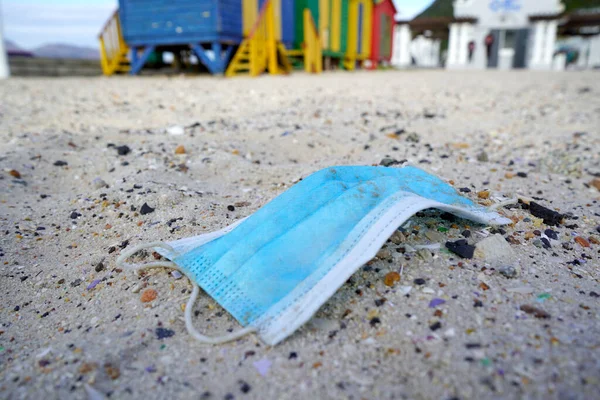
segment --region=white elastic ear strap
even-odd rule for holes
[[[170,261],[159,261],[135,264],[130,264],[125,262],[127,258],[142,250],[150,248],[160,248],[166,250],[171,254],[178,255],[173,247],[163,242],[153,242],[135,246],[128,249],[121,254],[116,261],[116,265],[133,271],[138,271],[143,269],[160,267],[176,269],[188,278],[193,288],[192,293],[185,307],[184,318],[187,331],[194,339],[206,344],[220,344],[235,340],[257,330],[253,327],[245,327],[229,334],[216,337],[211,337],[203,335],[196,330],[192,323],[192,312],[193,306],[199,294],[199,287],[191,278],[186,271],[182,269],[174,263]]]

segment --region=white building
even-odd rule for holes
[[[564,5],[558,0],[455,0],[454,5],[454,18],[472,19],[472,22],[452,23],[450,27],[448,51],[447,68],[470,68],[483,69],[489,67],[497,67],[502,69],[519,68],[551,69],[557,33],[558,21],[557,17],[564,11]]]
[[[558,35],[585,35],[578,59],[579,68],[592,68],[598,64],[600,59],[600,8],[573,9],[571,0],[453,0],[452,15],[428,15],[428,10],[413,20],[400,22],[395,27],[395,43],[392,64],[402,68],[409,65],[428,66],[439,63],[441,51],[436,54],[431,53],[434,43],[439,43],[440,39],[447,39],[446,59],[441,62],[449,69],[475,69],[496,68],[500,69],[527,68],[545,70],[563,68],[568,57],[556,46]],[[429,9],[441,9],[440,3],[452,0],[437,0]],[[426,32],[433,33],[431,37],[421,37]],[[569,4],[570,8],[566,13],[565,2]]]

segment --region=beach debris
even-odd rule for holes
[[[151,213],[155,211],[155,208],[150,207],[147,203],[144,203],[140,209],[140,213],[141,215],[145,215]]]
[[[465,239],[461,239],[454,242],[449,241],[445,243],[446,248],[452,252],[463,258],[467,258],[469,259],[473,258],[474,253],[475,249],[475,246],[469,245]]]
[[[443,299],[439,298],[435,298],[431,300],[429,304],[429,308],[434,308],[438,306],[446,303],[447,302]]]
[[[122,155],[123,156],[128,154],[132,151],[131,150],[127,145],[122,145],[120,146],[116,146],[115,148],[117,151],[118,155]]]
[[[546,300],[551,298],[552,297],[550,293],[542,293],[538,295],[536,299],[539,302],[544,302]]]
[[[407,295],[411,292],[413,287],[411,286],[399,286],[397,289],[397,294],[398,292],[401,296],[405,296]]]
[[[530,213],[534,216],[542,219],[545,224],[552,226],[557,226],[561,224],[564,217],[563,215],[557,212],[540,205],[532,200],[529,205],[529,209]]]
[[[523,311],[528,314],[531,314],[535,317],[541,319],[547,319],[551,318],[551,315],[545,311],[530,305],[525,304],[520,307],[520,310]]]
[[[581,247],[588,248],[590,247],[590,243],[584,238],[580,236],[576,236],[574,239],[574,241],[578,243]]]
[[[444,240],[445,236],[440,233],[433,230],[429,230],[425,232],[425,235],[430,241],[435,242],[441,242]]]
[[[338,324],[335,320],[331,319],[315,317],[310,320],[310,326],[317,330],[329,332],[337,328]]]
[[[593,187],[600,191],[600,178],[595,178],[588,184]]]
[[[377,307],[380,307],[384,305],[387,300],[385,298],[381,298],[379,299],[375,299],[375,301],[374,302]]]
[[[517,268],[511,265],[507,265],[509,266],[503,266],[498,268],[498,272],[505,277],[510,279],[518,277],[520,273],[520,269]]]
[[[186,153],[186,150],[184,146],[182,145],[178,145],[175,150],[175,154],[181,155]]]
[[[21,179],[21,175],[18,170],[12,169],[11,170],[7,172],[13,177],[17,179]]]
[[[420,258],[426,262],[430,262],[433,258],[432,254],[430,250],[425,248],[421,248],[417,250],[417,254],[419,257]]]
[[[413,280],[413,283],[416,285],[420,285],[418,286],[424,285],[426,284],[426,280],[422,278],[417,278]]]
[[[527,286],[523,286],[521,287],[517,287],[505,289],[509,292],[513,293],[526,294],[530,294],[534,292],[534,288],[532,287]]]
[[[102,393],[87,383],[85,383],[84,386],[85,392],[86,390],[87,398],[89,400],[105,400],[106,398]]]
[[[158,340],[159,339],[160,340],[171,337],[175,335],[175,332],[172,330],[160,327],[155,328],[155,332]]]
[[[172,272],[171,270],[171,276],[172,274],[173,278],[177,280],[182,278],[182,276],[183,276],[181,272],[177,270],[173,270]]]
[[[120,375],[120,371],[118,367],[115,366],[110,363],[105,363],[104,365],[104,369],[107,375],[110,379],[114,380],[118,379]]]
[[[85,374],[93,371],[96,370],[98,365],[94,362],[83,362],[78,369],[78,372],[82,374]]]
[[[105,269],[105,267],[102,261],[100,262],[99,262],[95,265],[94,269],[96,272],[100,272]]]
[[[381,160],[379,165],[381,165],[385,167],[389,167],[395,165],[401,164],[401,162],[395,159],[391,158],[384,158]]]
[[[99,279],[95,279],[97,280],[93,280],[87,287],[87,290],[92,290],[102,281]]]
[[[407,135],[405,140],[408,142],[419,143],[420,139],[420,136],[416,133],[413,132],[408,135]]]
[[[478,198],[483,199],[489,199],[490,195],[490,192],[487,190],[482,190],[484,191],[479,191],[477,194]]]
[[[515,255],[511,247],[503,236],[497,233],[482,240],[475,245],[475,249],[474,256],[485,261],[487,263],[492,267],[498,269],[502,275],[511,278],[518,276],[520,268],[517,264]]]
[[[98,177],[92,180],[92,186],[96,189],[100,189],[108,187],[108,185],[105,181]]]
[[[481,162],[488,162],[489,160],[488,154],[484,151],[481,151],[477,156],[477,160]]]
[[[465,142],[458,142],[456,143],[451,143],[451,147],[454,149],[458,150],[462,150],[470,148],[470,144]]]
[[[239,380],[238,382],[240,385],[240,391],[245,394],[249,392],[251,390],[251,386],[246,382],[242,380]]]
[[[177,136],[178,135],[183,135],[185,132],[184,128],[182,126],[174,125],[176,126],[171,126],[166,129],[166,132],[171,135]]]
[[[266,358],[263,358],[259,360],[254,362],[253,361],[253,365],[261,376],[266,376],[270,368],[271,368],[272,362]]]
[[[433,331],[435,331],[441,328],[442,326],[441,322],[440,321],[436,321],[436,322],[430,325],[429,328]]]
[[[386,248],[382,248],[377,252],[376,257],[382,260],[388,259],[391,258],[391,254],[390,250]]]
[[[140,298],[143,303],[151,302],[157,298],[158,294],[156,290],[150,288],[145,290],[144,290]]]
[[[387,273],[384,278],[384,284],[389,287],[390,287],[394,286],[396,282],[399,282],[401,278],[399,273],[395,271],[394,271]]]
[[[65,161],[61,160],[58,160],[53,163],[54,166],[66,166],[69,164]]]

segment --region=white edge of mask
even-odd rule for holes
[[[173,241],[166,243],[169,245],[175,250],[175,253],[167,249],[159,247],[154,248],[155,251],[161,255],[171,260],[182,254],[192,250],[225,235],[230,232],[249,217],[245,217],[231,224],[220,230],[212,232],[191,237],[189,237]]]
[[[251,325],[256,327],[262,340],[269,345],[275,345],[290,335],[311,318],[319,309],[356,271],[360,267],[372,259],[395,230],[418,211],[430,208],[437,208],[480,223],[498,225],[513,223],[510,219],[505,218],[494,212],[487,212],[475,210],[469,211],[463,208],[451,206],[418,196],[412,195],[400,199],[372,225],[352,250],[333,267],[326,275],[304,294],[300,296],[296,303],[289,307],[279,314],[274,314],[270,311],[278,307],[273,307]],[[298,293],[293,291],[280,302],[298,297]],[[371,211],[370,215],[376,214],[381,206]]]

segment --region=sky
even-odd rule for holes
[[[97,37],[100,30],[110,15],[117,7],[118,0],[0,0],[0,6],[5,38],[11,40],[21,47],[27,49],[31,49],[46,43],[65,43],[75,45],[91,47],[97,47]],[[410,19],[421,11],[433,1],[431,0],[394,0],[401,19]]]

